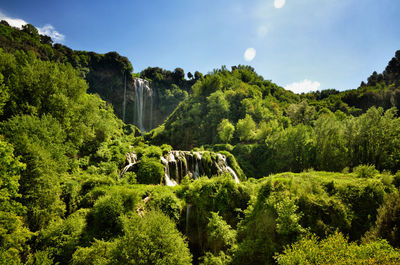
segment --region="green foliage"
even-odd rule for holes
[[[236,231],[232,229],[230,225],[228,225],[219,214],[211,211],[211,216],[207,225],[207,238],[208,244],[207,242],[208,247],[212,252],[214,254],[219,254],[220,251],[226,251],[232,248],[236,247]]]
[[[246,114],[245,118],[244,119],[240,119],[236,125],[236,132],[240,140],[243,141],[247,142],[251,141],[255,138],[256,130],[256,123],[255,123],[250,115]]]
[[[28,241],[33,234],[24,226],[22,218],[18,216],[13,212],[11,212],[0,210],[0,265],[13,264],[22,264],[22,257],[27,251],[28,247],[27,245]]]
[[[201,265],[224,265],[231,264],[232,260],[231,256],[228,255],[221,251],[218,255],[215,255],[210,252],[206,252],[206,254],[202,257],[201,258]]]
[[[159,184],[163,181],[164,173],[164,167],[161,163],[159,159],[160,158],[149,158],[145,156],[141,158],[141,159],[139,167],[137,174],[137,179],[138,183],[145,184]]]
[[[50,265],[54,264],[53,260],[51,257],[51,253],[47,250],[42,250],[44,251],[39,251],[35,252],[32,256],[30,256],[28,261],[27,264],[30,265]]]
[[[275,172],[291,171],[298,172],[313,167],[315,156],[315,142],[312,128],[303,124],[294,127],[290,127],[275,134],[271,137],[266,139],[266,143],[267,147],[270,151],[270,155],[268,159],[269,164],[273,169],[270,171]]]
[[[134,210],[139,201],[139,195],[137,191],[125,187],[113,186],[112,188],[103,191],[103,196],[98,197],[87,217],[87,221],[88,225],[87,230],[88,232],[86,236],[89,241],[92,238],[109,240],[118,236],[121,235],[123,227],[121,217],[122,215]]]
[[[120,235],[122,231],[122,224],[120,219],[120,215],[123,214],[124,210],[123,202],[119,196],[105,196],[99,198],[94,205],[91,211],[91,215],[88,218],[88,223],[89,229],[93,231],[95,235],[93,236],[99,239],[109,239],[116,236]]]
[[[19,186],[20,172],[26,168],[25,164],[21,163],[19,157],[16,158],[14,155],[14,149],[11,144],[7,143],[3,139],[0,135],[0,210],[8,212],[18,212],[22,213],[23,206],[16,200],[21,196],[18,192]]]
[[[33,235],[24,225],[21,216],[24,212],[25,208],[18,201],[21,195],[18,193],[20,173],[25,167],[25,164],[21,163],[18,157],[16,158],[13,153],[13,146],[3,140],[0,135],[0,264],[22,264],[21,259],[22,255],[27,248],[26,244],[28,239]]]
[[[345,131],[344,124],[333,114],[328,112],[327,114],[322,115],[315,121],[315,125],[314,129],[315,133],[316,164],[317,168],[332,171],[340,171],[348,164],[347,157],[347,147],[345,143],[344,137]]]
[[[303,101],[297,104],[292,104],[288,107],[286,111],[288,116],[292,122],[293,126],[294,125],[300,124],[311,125],[311,123],[315,118],[316,112],[314,107],[313,106],[309,106],[307,101]]]
[[[299,223],[301,215],[297,212],[298,208],[295,204],[294,200],[287,191],[281,189],[285,186],[278,182],[268,182],[261,187],[254,205],[247,210],[245,219],[240,224],[238,228],[238,249],[234,254],[233,264],[268,264],[272,263],[272,257],[274,253],[280,250],[283,246],[296,240],[298,236],[303,233],[303,229]]]
[[[176,223],[179,223],[181,217],[181,213],[184,205],[182,200],[177,197],[173,190],[168,187],[164,186],[155,186],[154,188],[145,193],[151,198],[149,202],[149,208],[160,211],[167,216]]]
[[[90,247],[84,247],[78,248],[73,255],[71,264],[76,265],[101,265],[112,264],[111,257],[114,250],[116,246],[117,241],[109,242],[99,240],[95,240]]]
[[[282,254],[274,256],[279,265],[300,264],[396,264],[400,262],[400,256],[399,252],[395,250],[384,240],[361,245],[357,245],[356,243],[348,243],[346,238],[340,233],[336,233],[320,241],[319,242],[317,237],[313,236],[306,237],[286,248]]]
[[[376,170],[374,165],[359,165],[353,169],[353,171],[356,175],[357,177],[362,178],[372,178],[376,176],[379,172],[380,171]]]
[[[193,93],[186,100],[181,103],[165,122],[163,129],[152,135],[152,142],[161,144],[166,142],[177,148],[190,149],[194,146],[214,143],[229,142],[236,143],[240,141],[262,141],[270,133],[267,123],[273,120],[285,120],[281,106],[278,101],[272,94],[278,91],[283,92],[277,86],[257,75],[251,67],[240,66],[228,71],[225,66],[198,80],[192,87]],[[230,139],[230,129],[223,120],[227,120],[233,124],[237,124],[241,120],[236,127],[236,134]]]
[[[132,216],[129,218],[124,218],[124,234],[118,242],[113,255],[114,260],[119,264],[178,264],[191,264],[192,258],[187,245],[173,223],[168,217],[159,212],[153,211],[146,213],[142,218],[138,216]]]
[[[66,173],[67,167],[67,158],[65,155],[65,147],[63,143],[65,139],[65,134],[58,122],[53,118],[47,115],[40,118],[25,115],[15,117],[3,124],[3,131],[8,139],[12,140],[17,154],[22,156],[22,160],[27,166],[26,170],[22,172],[20,183],[21,185],[20,189],[23,201],[28,209],[28,215],[30,227],[33,231],[43,228],[52,220],[58,216],[62,216],[64,211],[65,207],[60,199],[61,191],[60,183],[62,175]]]
[[[375,240],[381,238],[387,240],[393,247],[398,248],[400,247],[400,230],[399,226],[400,222],[400,195],[398,192],[393,194],[388,195],[383,205],[379,208],[375,227],[372,228],[366,236],[367,241]]]
[[[38,249],[44,249],[47,253],[51,253],[51,256],[54,262],[58,262],[62,264],[67,264],[71,259],[73,254],[77,248],[81,243],[82,239],[82,235],[86,227],[86,215],[90,212],[86,209],[82,209],[70,215],[67,219],[63,220],[59,220],[54,222],[49,225],[47,229],[40,231],[37,241]]]
[[[182,196],[187,204],[185,217],[182,221],[189,241],[196,255],[193,257],[196,259],[215,248],[215,252],[211,255],[219,255],[219,250],[227,250],[231,251],[234,243],[233,234],[235,233],[229,227],[236,229],[237,224],[243,216],[243,210],[247,208],[250,197],[250,190],[245,186],[241,184],[237,184],[232,180],[231,176],[226,175],[215,177],[210,179],[203,177],[199,178],[192,182],[181,184],[180,190],[178,190],[178,196]],[[208,235],[214,236],[216,240],[218,236],[221,235],[222,231],[230,231],[226,238],[219,238],[220,242],[215,242],[207,241]],[[210,213],[212,212],[218,212],[218,217]],[[232,253],[226,253],[229,257]]]

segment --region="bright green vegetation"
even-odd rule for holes
[[[374,74],[357,90],[346,92],[330,91],[296,95],[259,76],[250,66],[237,66],[228,71],[225,67],[203,76],[198,72],[185,79],[183,70],[178,68],[172,72],[156,68],[149,68],[138,74],[163,88],[161,98],[167,102],[163,111],[172,113],[163,125],[142,136],[135,127],[124,123],[114,114],[113,106],[90,92],[94,82],[109,70],[108,85],[119,86],[123,75],[133,71],[129,62],[115,53],[102,55],[73,51],[64,46],[51,44],[51,39],[41,36],[29,25],[22,30],[13,29],[2,22],[0,26],[0,112],[0,264],[319,264],[400,264],[400,228],[400,121],[396,107],[400,72],[398,51],[383,74]],[[204,170],[205,175],[194,180],[187,176],[175,187],[164,186],[164,167],[159,157],[179,148],[202,151],[202,160],[206,166],[217,156],[214,152],[222,153],[242,181],[237,184],[230,175],[214,175],[209,167]],[[394,98],[389,106],[385,100],[369,101],[365,108],[347,100],[353,93],[361,98],[384,94]],[[138,159],[132,170],[121,176],[128,152],[135,152]]]
[[[207,75],[193,86],[193,93],[187,100],[183,101],[162,126],[154,130],[146,137],[155,144],[167,143],[177,148],[188,149],[199,146],[213,150],[227,150],[233,154],[248,177],[260,177],[273,173],[288,171],[298,172],[311,168],[330,171],[338,171],[364,164],[374,164],[378,170],[388,170],[394,173],[400,169],[400,144],[399,140],[400,130],[400,121],[395,107],[386,109],[374,106],[354,117],[348,109],[345,113],[341,110],[315,107],[305,100],[300,101],[299,97],[258,76],[251,67],[238,66],[229,72],[225,67]],[[396,87],[394,82],[391,86]]]

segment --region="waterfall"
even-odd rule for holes
[[[164,166],[164,184],[167,186],[176,186],[182,181],[185,176],[194,179],[204,175],[210,177],[214,175],[230,174],[232,178],[236,183],[240,183],[237,173],[228,165],[226,156],[222,154],[205,151],[185,151],[173,150],[160,157],[161,162]],[[133,152],[126,154],[127,165],[121,170],[120,178],[128,171],[134,171],[138,170],[137,155]]]
[[[189,228],[189,222],[190,214],[190,210],[192,206],[191,204],[187,204],[186,211],[186,235],[187,237],[189,230],[188,232]]]
[[[240,181],[238,177],[237,176],[237,175],[233,169],[229,166],[228,165],[226,161],[226,157],[224,155],[218,154],[218,155],[224,162],[225,166],[225,170],[226,172],[231,174],[233,177],[236,183],[240,183]]]
[[[186,175],[195,179],[203,175],[220,175],[226,173],[230,174],[235,182],[238,183],[240,182],[238,177],[235,171],[228,165],[226,160],[226,156],[218,153],[213,153],[213,158],[209,161],[202,161],[203,155],[206,151],[199,151],[195,152],[172,150],[163,157],[161,157],[161,160],[164,165],[165,169],[165,184],[169,186],[174,186],[178,184]]]
[[[153,96],[153,92],[150,86],[149,81],[139,78],[135,78],[134,81],[135,98],[134,111],[134,122],[142,132],[146,131],[152,128],[152,122]]]
[[[120,178],[123,177],[123,176],[132,166],[136,164],[137,160],[137,156],[136,154],[132,152],[133,153],[127,153],[125,157],[127,162],[128,162],[128,166],[127,164],[122,170],[120,176]]]
[[[165,185],[168,186],[176,186],[177,184],[175,180],[171,180],[169,171],[169,165],[168,160],[163,157],[161,157],[161,160],[164,165],[165,169]]]

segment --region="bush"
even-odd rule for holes
[[[65,220],[60,220],[60,221],[51,223],[47,229],[40,232],[38,238],[37,243],[40,249],[46,249],[50,253],[55,262],[59,262],[61,264],[68,264],[68,263],[72,257],[72,255],[81,242],[81,237],[83,232],[86,227],[86,216],[89,210],[85,209],[81,209],[76,212],[72,214]]]
[[[120,215],[124,213],[124,208],[122,199],[118,196],[114,196],[106,195],[97,200],[93,207],[89,216],[88,217],[88,229],[90,234],[94,237],[98,239],[109,239],[116,236],[120,235],[122,232],[122,224],[120,219]]]
[[[279,265],[306,264],[390,264],[398,264],[400,261],[400,253],[395,250],[384,240],[373,242],[363,245],[358,245],[355,243],[348,243],[346,238],[341,233],[335,233],[324,240],[318,241],[318,238],[314,236],[305,237],[284,250],[282,254],[277,255],[274,257]]]
[[[119,264],[165,264],[176,265],[191,264],[192,259],[187,244],[184,240],[172,221],[162,213],[156,211],[152,211],[145,214],[142,218],[136,215],[129,217],[123,218],[124,236],[118,241],[116,249],[113,252],[113,258]]]
[[[159,159],[160,158],[149,158],[145,156],[141,159],[139,166],[139,168],[137,174],[137,182],[143,184],[158,184],[162,183],[164,175],[164,167],[161,163]]]
[[[382,238],[387,240],[393,247],[399,248],[400,246],[400,193],[396,193],[394,194],[388,195],[383,205],[379,208],[376,222],[376,226],[369,231],[366,236],[366,240],[373,240],[378,238]]]
[[[362,178],[372,178],[378,174],[379,174],[379,171],[375,169],[375,166],[373,165],[359,165],[353,169],[353,171],[356,175],[357,177]]]
[[[208,247],[212,252],[213,254],[217,254],[221,251],[225,251],[236,246],[236,231],[232,229],[230,225],[228,225],[224,219],[215,212],[211,212],[211,217],[209,218],[209,222],[207,226],[207,235]]]

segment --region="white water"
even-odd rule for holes
[[[134,78],[134,85],[135,95],[134,118],[135,116],[134,122],[142,132],[151,129],[152,125],[152,118],[153,100],[152,95],[153,97],[153,92],[148,81],[140,78]],[[147,118],[147,126],[144,126]],[[144,112],[148,111],[148,113]]]
[[[204,169],[200,168],[204,166],[201,161],[203,152],[193,152],[172,150],[167,154],[163,157],[161,157],[161,160],[164,165],[165,169],[165,184],[169,186],[173,186],[177,185],[180,180],[186,175],[195,179],[201,176],[201,174],[204,174]],[[218,174],[229,173],[232,177],[232,179],[237,183],[241,183],[235,171],[228,165],[226,160],[226,156],[218,153],[217,155],[218,159],[214,161],[214,164],[217,168]]]
[[[177,184],[177,182],[176,181],[171,179],[169,176],[169,169],[168,160],[163,157],[161,157],[161,160],[164,165],[165,169],[165,185],[168,186],[176,186]]]
[[[127,162],[128,160],[128,165],[124,167],[122,171],[121,170],[120,178],[123,177],[123,176],[132,166],[136,164],[137,160],[137,155],[134,153],[127,153],[126,156],[125,155]]]
[[[225,167],[225,171],[231,174],[233,178],[236,183],[240,183],[240,181],[238,177],[237,176],[237,175],[233,169],[229,166],[228,165],[226,161],[226,156],[219,154],[217,155],[224,161]]]

